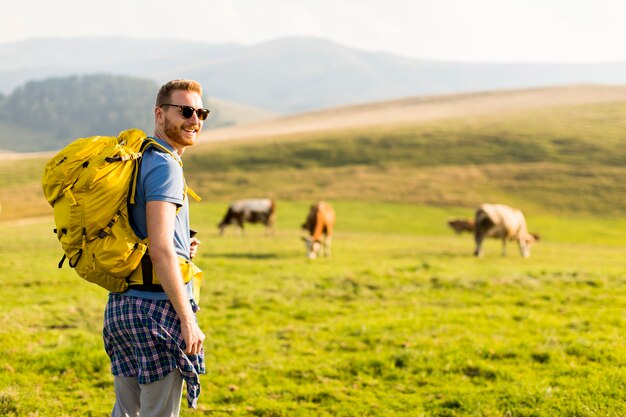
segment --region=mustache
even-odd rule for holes
[[[197,124],[192,124],[190,125],[184,125],[183,128],[189,130],[194,130],[199,131],[201,128],[201,126]]]

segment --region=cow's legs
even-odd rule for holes
[[[475,218],[474,233],[474,237],[476,245],[476,248],[474,252],[474,256],[480,257],[483,255],[482,250],[482,244],[484,239],[489,233],[494,224],[493,222],[482,209],[478,209],[476,213]]]
[[[331,254],[331,249],[332,237],[330,237],[326,236],[324,239],[324,256],[325,256],[329,257]]]
[[[246,236],[245,235],[244,221],[243,220],[238,218],[236,221],[237,221],[237,225],[240,231],[240,235],[242,236]]]
[[[525,258],[528,258],[530,255],[530,248],[527,242],[522,239],[519,239],[518,242],[521,256]]]
[[[474,256],[479,257],[483,256],[482,255],[482,243],[484,238],[483,234],[477,231],[474,235],[475,242],[476,246],[475,247]]]
[[[506,257],[507,253],[506,252],[506,238],[503,238],[502,241],[502,250],[501,255],[504,257]]]

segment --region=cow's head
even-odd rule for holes
[[[308,237],[302,237],[302,239],[305,243],[306,248],[307,252],[307,257],[310,259],[316,259],[318,255],[319,251],[321,247],[321,243]]]
[[[539,235],[535,234],[527,233],[522,236],[520,236],[518,241],[519,243],[520,253],[522,257],[527,258],[530,256],[530,252],[532,247],[539,239]]]
[[[316,220],[317,206],[315,205],[311,205],[309,209],[309,212],[305,221],[301,226],[302,229],[307,230],[312,233],[314,228],[315,228]]]

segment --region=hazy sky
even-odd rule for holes
[[[138,38],[172,38],[214,43],[231,42],[252,44],[287,36],[318,36],[364,50],[384,51],[417,58],[449,60],[502,62],[600,62],[626,60],[626,1],[622,0],[201,0],[177,2],[172,0],[35,0],[27,1],[9,0],[0,5],[0,43],[30,38],[100,36],[126,36]]]

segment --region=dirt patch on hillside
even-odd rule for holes
[[[207,131],[201,135],[201,142],[260,138],[306,132],[310,132],[379,126],[390,124],[423,122],[435,120],[514,111],[523,109],[599,103],[626,102],[626,86],[579,85],[549,88],[462,94],[420,97],[336,108],[257,123]]]

